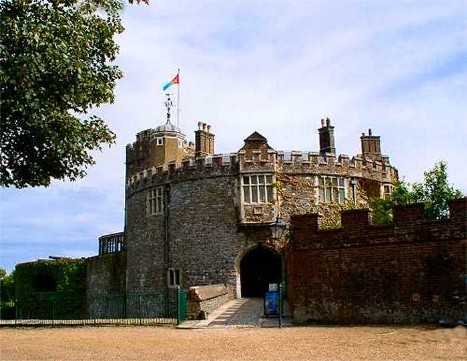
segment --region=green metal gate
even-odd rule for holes
[[[178,286],[177,293],[177,325],[179,325],[186,319],[187,311],[187,296],[186,291],[185,291],[179,287]]]

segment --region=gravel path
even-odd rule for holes
[[[227,328],[179,329],[171,327],[120,327],[42,328],[16,329],[0,329],[0,360],[7,360],[163,360],[467,360],[467,330],[462,327],[447,329],[424,327],[293,327],[280,329],[274,328]]]

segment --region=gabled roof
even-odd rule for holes
[[[243,150],[247,148],[254,149],[259,149],[265,146],[269,149],[273,149],[268,145],[267,140],[264,136],[255,131],[248,137],[244,140],[245,144],[244,145],[240,150]]]
[[[248,137],[244,140],[245,142],[254,141],[262,141],[266,143],[267,143],[267,139],[263,136],[257,132],[255,131]]]

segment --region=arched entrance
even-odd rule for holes
[[[240,262],[241,292],[242,297],[262,297],[267,290],[270,283],[278,283],[281,281],[282,269],[281,255],[272,249],[259,245],[245,255]]]

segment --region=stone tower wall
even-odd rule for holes
[[[235,180],[228,173],[227,175],[188,181],[173,182],[171,186],[170,215],[170,266],[181,270],[181,282],[184,287],[217,284],[235,284],[235,275],[232,274],[234,258],[232,245],[236,242],[237,236],[236,228],[237,220],[234,203],[235,199],[234,191],[235,187]]]
[[[188,162],[181,168],[174,163],[170,163],[167,171],[158,168],[154,173],[150,170],[134,177],[127,187],[127,215],[128,289],[163,288],[167,287],[167,268],[179,269],[181,285],[185,288],[192,286],[219,283],[231,284],[235,282],[235,276],[231,274],[233,260],[231,244],[235,243],[237,218],[235,205],[235,180],[236,168],[229,162],[220,163],[216,161],[208,165]],[[166,189],[165,200],[165,215],[146,216],[146,196],[150,190],[161,186]]]
[[[165,218],[163,214],[159,215],[147,216],[146,210],[147,204],[147,193],[152,186],[145,186],[127,197],[126,206],[127,228],[126,227],[127,241],[127,291],[152,291],[165,289],[167,283],[166,276],[165,227]]]
[[[167,286],[167,268],[180,269],[181,281],[183,287],[223,283],[238,287],[238,262],[242,255],[257,244],[270,242],[267,223],[274,222],[279,213],[286,221],[293,214],[301,214],[316,210],[319,202],[316,177],[323,174],[345,177],[348,186],[350,177],[382,183],[392,183],[397,175],[396,170],[385,162],[331,155],[323,157],[315,153],[292,152],[290,159],[270,149],[267,153],[252,151],[250,157],[244,153],[185,160],[180,167],[173,161],[165,171],[162,167],[149,169],[129,177],[127,188],[127,220],[128,290],[159,288]],[[277,179],[276,190],[279,200],[274,202],[252,206],[241,203],[241,175],[259,172],[273,172]],[[166,211],[164,215],[146,216],[146,196],[150,190],[161,186],[169,192],[166,196]],[[246,227],[252,222],[263,223],[264,227]],[[168,234],[166,234],[165,217],[168,217]],[[364,203],[366,199],[359,196],[358,201]],[[263,208],[257,215],[254,208]],[[325,205],[318,209],[326,213]]]

